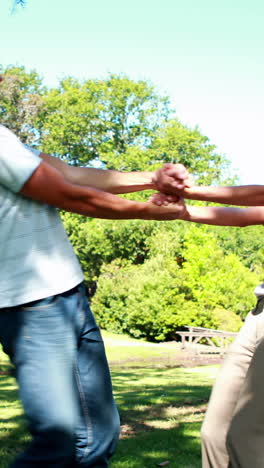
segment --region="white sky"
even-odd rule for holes
[[[131,1],[117,0],[100,0],[96,2],[89,0],[29,0],[25,9],[18,8],[14,15],[10,13],[12,0],[1,0],[0,5],[0,63],[24,65],[28,71],[33,68],[43,75],[45,83],[50,86],[56,86],[59,78],[70,75],[80,78],[104,78],[108,72],[126,74],[133,79],[147,79],[162,92],[169,95],[180,120],[191,127],[197,126],[232,162],[232,166],[238,169],[242,183],[263,183],[264,157],[264,59],[264,2],[260,0],[223,0],[219,2],[212,0],[135,0]]]

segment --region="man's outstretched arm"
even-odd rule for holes
[[[69,182],[78,185],[91,187],[115,194],[129,193],[149,189],[157,189],[156,184],[156,171],[134,172],[122,172],[114,170],[105,170],[93,168],[80,167],[72,166],[64,162],[57,158],[45,153],[41,153],[40,157],[46,162],[63,174],[64,178]],[[177,188],[181,189],[184,185],[184,180],[188,178],[188,173],[182,164],[174,164],[174,183]]]
[[[20,191],[21,194],[34,200],[75,213],[98,218],[115,219],[141,219],[164,220],[170,220],[177,219],[179,215],[185,209],[183,203],[176,203],[169,206],[158,206],[150,202],[141,202],[126,200],[115,195],[94,188],[77,185],[67,181],[61,172],[43,160],[24,185]]]

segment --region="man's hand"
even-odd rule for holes
[[[170,195],[164,194],[159,192],[154,194],[149,198],[149,202],[157,207],[163,208],[164,212],[164,216],[168,210],[173,210],[173,216],[171,219],[183,219],[186,213],[186,207],[184,199],[176,195]],[[165,218],[159,218],[162,219],[167,219]]]
[[[159,192],[158,193],[154,193],[149,199],[151,202],[158,206],[169,206],[167,205],[178,203],[180,200],[182,203],[182,199],[177,195],[171,195]]]
[[[153,181],[156,187],[160,192],[168,194],[180,194],[182,190],[186,187],[190,187],[192,184],[192,179],[186,168],[181,164],[173,164],[170,163],[166,164],[160,169],[155,172],[153,177]]]
[[[175,195],[164,194],[160,192],[153,194],[149,199],[149,201],[159,207],[161,207],[168,208],[177,206],[178,208],[178,219],[186,219],[186,215],[188,215],[187,209],[189,208],[185,205],[185,200],[179,196]]]
[[[171,197],[171,201],[168,201],[168,196],[160,193],[152,195],[147,203],[149,208],[148,207],[149,213],[149,217],[144,216],[144,219],[167,220],[181,219],[186,214],[186,208],[185,204],[184,199],[175,196]],[[155,196],[157,197],[155,200]]]

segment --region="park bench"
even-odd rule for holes
[[[217,353],[223,354],[233,338],[238,334],[234,332],[232,332],[212,329],[200,327],[186,326],[184,327],[188,329],[188,331],[177,331],[177,335],[181,337],[182,349],[185,349],[187,343],[193,345],[198,344],[201,340],[205,343],[212,347],[214,352],[219,352]],[[212,340],[217,340],[217,346],[215,341]]]

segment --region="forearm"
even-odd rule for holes
[[[149,189],[154,189],[155,185],[153,181],[153,172],[121,172],[113,170],[104,170],[100,169],[70,166],[59,159],[44,153],[41,153],[42,159],[61,172],[67,181],[73,184],[83,186],[91,187],[111,193],[118,194],[134,192]]]
[[[113,194],[89,187],[86,188],[78,186],[72,186],[71,193],[66,196],[63,193],[63,202],[60,204],[60,208],[72,212],[86,216],[107,219],[148,219],[144,207],[144,203],[123,199]]]
[[[39,202],[44,203],[68,211],[92,217],[110,219],[144,219],[167,220],[177,219],[180,213],[185,209],[183,205],[179,204],[172,204],[166,207],[157,206],[150,202],[141,202],[126,200],[115,195],[94,188],[81,186],[69,183],[59,171],[45,162],[42,162],[22,188],[20,193],[25,196]]]
[[[201,186],[195,186],[183,189],[180,195],[187,199],[215,202],[217,203],[237,205],[246,206],[264,206],[264,185],[248,185],[246,186],[223,187],[219,186],[218,187],[208,186],[205,187]]]
[[[234,226],[243,227],[251,225],[264,224],[264,207],[260,207],[256,206],[251,208],[247,208],[219,207],[208,207],[186,206],[186,210],[181,216],[180,214],[180,219],[191,222],[202,224],[214,225],[223,226]]]

